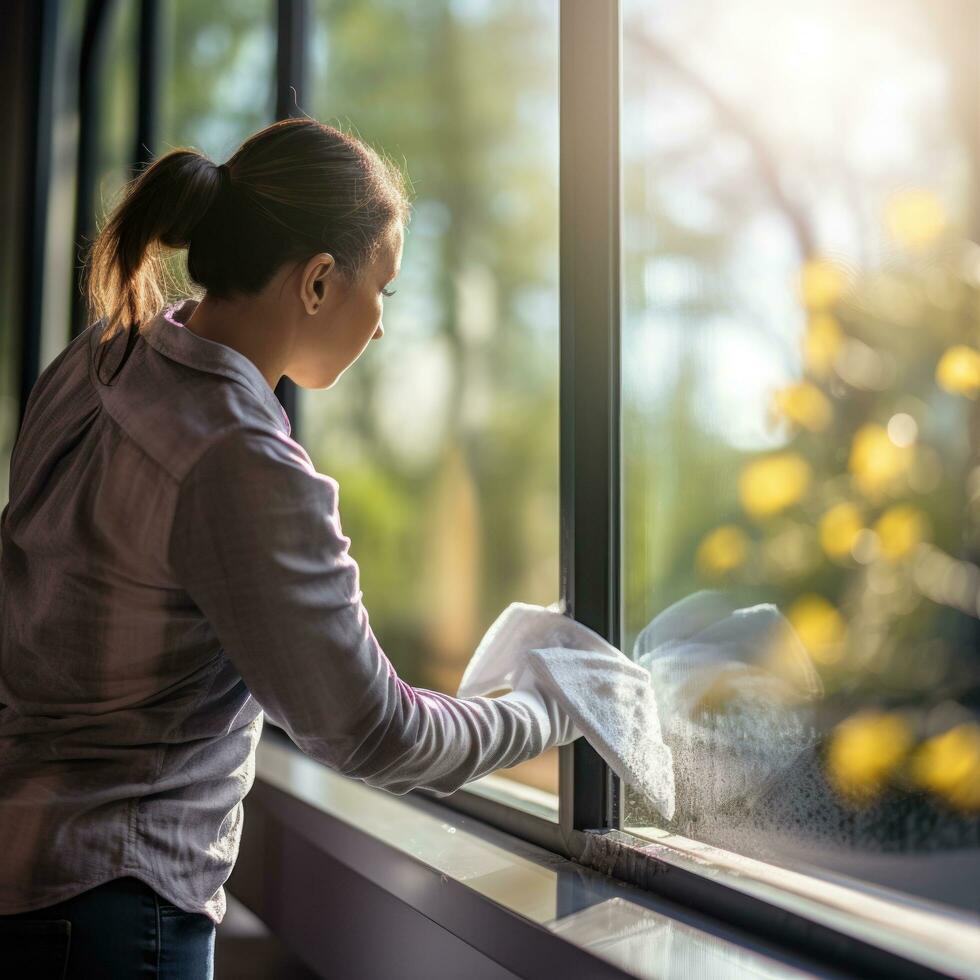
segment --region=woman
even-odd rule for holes
[[[399,679],[372,632],[338,512],[339,484],[315,470],[273,392],[283,375],[304,387],[329,388],[382,331],[382,298],[398,273],[409,207],[400,175],[365,144],[309,118],[281,121],[253,135],[221,167],[185,148],[163,156],[136,179],[92,247],[86,284],[95,321],[39,377],[12,455],[10,501],[3,513],[0,626],[0,933],[5,963],[41,977],[43,963],[68,976],[211,976],[215,925],[225,914],[224,884],[234,864],[264,711],[307,753],[340,772],[401,795],[419,786],[445,796],[475,777],[524,761],[578,734],[552,700],[532,689],[465,700],[411,687]],[[188,273],[205,295],[164,308],[162,253],[187,247]]]

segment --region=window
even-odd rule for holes
[[[274,116],[302,112],[352,131],[407,168],[415,198],[396,295],[385,300],[385,335],[332,390],[288,394],[296,433],[320,469],[341,483],[341,513],[376,634],[407,681],[452,694],[480,635],[510,601],[568,602],[573,614],[649,667],[678,773],[678,813],[668,822],[615,778],[583,739],[444,801],[585,862],[633,835],[688,847],[718,854],[792,872],[804,898],[838,881],[947,915],[975,906],[980,867],[980,333],[980,8],[971,0],[866,0],[865,4],[694,0],[390,0],[117,5],[78,0],[52,7],[80,52],[81,91],[98,74],[98,99],[79,98],[78,227],[90,237],[141,157],[189,144],[220,160]],[[677,601],[708,589],[721,609],[774,603],[792,625],[699,666],[651,644],[647,624]],[[6,291],[0,317],[0,487],[15,426],[21,344],[56,345],[68,225],[49,219],[45,248],[44,313],[20,330]],[[699,901],[715,894],[731,923],[761,933],[751,901],[737,887],[699,879]],[[810,907],[797,915],[796,937],[819,933]],[[902,935],[899,956],[913,955],[918,939]],[[56,178],[50,200],[71,196]]]
[[[558,599],[558,9],[550,2],[397,3],[315,4],[310,111],[319,120],[351,130],[407,169],[415,202],[394,297],[385,300],[385,334],[331,390],[300,392],[300,431],[316,466],[340,481],[342,525],[350,537],[373,627],[400,675],[417,686],[455,693],[467,662],[488,625],[512,600],[548,604]],[[557,793],[557,749],[508,772],[514,778],[551,795]]]
[[[980,90],[976,75],[980,21],[974,4],[753,2],[749,4],[628,0],[623,7],[623,298],[624,647],[649,664],[677,765],[678,809],[669,823],[629,792],[623,805],[626,826],[655,828],[789,867],[839,873],[975,910],[980,866],[980,418],[980,357],[977,312],[980,299]],[[644,645],[640,633],[654,614],[699,589],[715,589],[740,606],[775,602],[795,628],[802,650],[774,631],[706,666]]]

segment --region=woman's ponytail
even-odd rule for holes
[[[163,259],[162,246],[176,249],[188,247],[193,230],[217,198],[223,183],[223,172],[204,156],[194,150],[180,149],[171,152],[154,162],[128,185],[123,199],[97,236],[88,259],[86,289],[91,319],[106,319],[102,337],[107,340],[123,329],[136,330],[159,312],[168,299],[169,285],[175,285]]]

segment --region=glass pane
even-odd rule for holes
[[[400,0],[340,4],[316,3],[312,115],[360,136],[406,168],[414,189],[414,213],[408,228],[396,296],[386,301],[385,333],[332,390],[302,393],[301,436],[317,467],[340,482],[342,523],[361,571],[361,583],[375,634],[402,677],[415,685],[453,694],[479,638],[511,600],[548,604],[558,598],[558,138],[557,5],[549,2],[416,2]],[[557,792],[557,759],[554,751],[511,771],[513,776],[549,793]]]
[[[105,48],[106,58],[99,81],[101,100],[96,167],[97,181],[93,210],[99,230],[120,199],[125,182],[130,179],[136,136],[138,29],[138,4],[120,4],[112,15]]]
[[[227,159],[244,139],[274,120],[276,38],[273,4],[268,0],[215,0],[206,4],[183,0],[175,0],[164,6],[165,85],[162,116],[162,144],[156,150],[162,153],[181,146],[193,146],[220,163]]]
[[[971,2],[754,0],[736,5],[700,0],[626,0],[624,7],[623,179],[624,183],[624,549],[626,649],[650,669],[676,767],[679,806],[670,822],[632,793],[626,800],[627,825],[655,827],[775,863],[852,876],[961,907],[977,907],[980,876],[980,449],[980,83],[980,7]],[[697,590],[715,590],[731,608],[773,602],[794,628],[773,625],[736,643],[730,619],[700,645],[671,650],[642,630],[655,615]]]
[[[176,0],[163,6],[161,51],[163,66],[159,145],[152,149],[157,156],[180,147],[193,147],[219,163],[224,162],[248,136],[274,120],[276,40],[274,13],[270,0],[220,0],[204,5],[186,0]],[[199,292],[185,278],[187,252],[178,250],[165,256],[171,272],[171,283],[181,284],[179,293],[200,298]]]

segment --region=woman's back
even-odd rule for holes
[[[44,906],[123,871],[143,878],[155,868],[152,886],[176,903],[221,917],[221,890],[239,831],[241,795],[252,779],[246,767],[261,724],[261,711],[200,611],[179,586],[169,562],[169,540],[180,481],[210,444],[237,429],[258,428],[287,437],[289,422],[254,365],[227,347],[206,341],[162,315],[147,327],[117,379],[108,387],[92,376],[99,323],[78,337],[45,372],[35,387],[12,460],[11,497],[2,519],[2,609],[0,613],[0,836],[5,842],[5,873],[0,884],[0,913],[20,909],[28,892],[30,903]],[[115,336],[105,362],[110,367],[124,348],[125,335]]]

